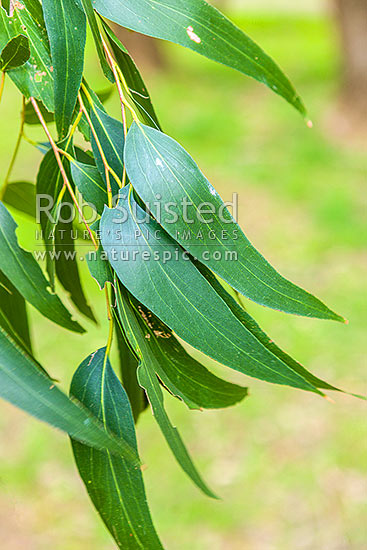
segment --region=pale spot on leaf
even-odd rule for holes
[[[194,32],[194,30],[192,26],[189,26],[186,30],[187,33],[190,39],[194,42],[198,44],[202,43],[201,42],[201,38]]]

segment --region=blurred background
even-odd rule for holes
[[[314,127],[311,131],[292,108],[261,85],[179,47],[140,39],[125,31],[120,35],[140,63],[164,130],[188,149],[225,200],[239,192],[239,221],[252,242],[282,274],[316,294],[349,320],[348,325],[296,318],[249,304],[249,310],[273,338],[317,375],[349,391],[367,394],[366,353],[367,209],[367,106],[367,8],[365,0],[337,0],[333,3],[311,0],[297,3],[290,0],[224,0],[216,3],[271,55],[289,75],[307,105]],[[247,379],[204,359],[205,363],[223,377],[250,386],[251,396],[235,408],[213,412],[188,412],[185,405],[167,395],[166,405],[204,476],[223,500],[212,501],[201,495],[178,468],[148,410],[137,425],[141,455],[148,467],[145,473],[146,489],[157,528],[168,550],[365,550],[367,546],[367,437],[366,404],[345,395],[333,395],[334,404],[308,394]],[[112,550],[115,546],[91,505],[76,472],[68,439],[1,401],[0,408],[0,539],[3,550]],[[37,357],[66,390],[78,363],[106,342],[104,298],[81,264],[85,285],[101,324],[98,328],[85,321],[88,335],[78,337],[50,324],[32,310],[31,317]],[[4,178],[16,138],[21,98],[8,81],[0,108],[0,178]],[[24,143],[12,180],[29,179],[35,172],[42,156]],[[31,222],[14,213],[23,226],[17,231],[22,244],[32,250],[35,229]],[[87,64],[89,79],[97,90],[104,87],[90,42]],[[118,117],[118,104],[114,95],[105,106]],[[43,137],[34,128],[31,137]]]

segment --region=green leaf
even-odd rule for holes
[[[131,185],[121,190],[118,207],[114,209],[105,209],[100,226],[101,242],[112,266],[121,281],[133,295],[180,337],[191,345],[224,365],[253,377],[273,383],[292,386],[309,391],[320,392],[271,353],[244,327],[193,264],[187,254],[153,219],[143,220],[146,215],[133,199]]]
[[[20,346],[28,353],[32,354],[32,349],[28,319],[25,300],[6,276],[0,270],[0,325],[16,342]]]
[[[160,129],[160,125],[148,91],[137,67],[127,50],[115,35],[112,30],[103,19],[102,21],[103,27],[105,31],[117,63],[125,79],[133,100],[136,106],[140,112],[147,125]]]
[[[107,282],[113,284],[113,276],[110,264],[109,264],[107,255],[104,251],[101,245],[98,250],[90,252],[86,257],[88,266],[91,276],[95,279],[99,286],[103,291]]]
[[[40,222],[46,249],[46,255],[47,271],[49,275],[52,288],[54,288],[55,274],[69,295],[71,299],[81,313],[93,321],[96,320],[82,288],[75,252],[75,241],[73,237],[73,221],[66,221],[70,216],[70,207],[62,203],[73,204],[69,193],[64,186],[63,180],[53,150],[50,150],[42,160],[37,177],[37,193],[41,201],[41,194],[52,198],[53,204],[50,212],[40,211]],[[64,156],[62,160],[66,172],[70,181],[70,169],[69,162]],[[73,151],[72,142],[58,144],[63,148],[72,153]]]
[[[79,191],[85,200],[93,206],[97,213],[101,215],[105,206],[108,202],[108,198],[106,186],[98,169],[94,166],[75,161],[71,161],[71,170],[72,178]]]
[[[124,331],[129,342],[139,359],[138,378],[139,383],[145,390],[155,418],[161,430],[177,461],[186,473],[198,487],[208,496],[213,498],[217,498],[215,494],[209,489],[201,477],[193,463],[191,458],[177,430],[171,423],[164,407],[164,401],[162,391],[154,369],[155,358],[150,348],[145,342],[145,333],[142,331],[135,313],[130,304],[122,293],[116,280],[115,288],[116,286],[117,303],[119,314]]]
[[[140,415],[149,405],[145,392],[138,383],[137,373],[138,365],[138,360],[128,344],[119,319],[118,314],[115,307],[114,313],[118,321],[118,326],[116,329],[116,333],[120,364],[121,379],[123,386],[128,396],[135,422],[136,424]]]
[[[107,449],[113,453],[125,456],[135,467],[138,462],[136,450],[130,446],[128,441],[119,434],[114,434],[106,429],[95,417],[76,400],[71,400],[53,384],[51,380],[39,370],[38,365],[18,347],[8,334],[0,326],[0,397],[4,399],[33,416],[67,433],[77,440],[99,449]]]
[[[16,37],[10,40],[6,46],[3,49],[0,56],[0,69],[3,71],[8,71],[15,68],[19,67],[23,65],[27,62],[30,57],[29,39],[25,36],[21,34]]]
[[[92,32],[93,37],[95,44],[101,67],[106,78],[112,82],[114,82],[114,76],[112,71],[107,61],[103,46],[96,16],[92,4],[92,0],[76,0],[81,5],[85,12],[87,17],[89,26]]]
[[[269,56],[240,29],[216,9],[202,0],[129,0],[94,0],[94,7],[100,14],[108,19],[137,32],[176,43],[191,49],[217,62],[221,63],[239,71],[265,84],[272,90],[283,97],[304,115],[305,111],[304,105],[286,76]]]
[[[244,399],[248,392],[246,388],[227,382],[215,376],[201,364],[189,355],[172,333],[170,329],[151,312],[131,296],[128,291],[122,288],[121,292],[124,298],[124,303],[135,313],[140,329],[136,334],[142,349],[147,350],[147,354],[156,373],[163,384],[172,394],[180,398],[192,409],[214,409],[232,406]]]
[[[30,47],[30,59],[23,65],[10,71],[9,75],[24,96],[28,98],[31,96],[42,102],[49,111],[54,111],[53,72],[48,38],[43,19],[41,5],[38,1],[30,0],[23,0],[12,3],[13,14],[9,17],[5,9],[0,6],[0,50],[12,39],[21,34],[28,38]]]
[[[141,470],[123,458],[111,455],[108,451],[98,451],[72,440],[72,444],[76,463],[89,495],[99,514],[117,543],[118,548],[125,550],[147,549],[157,550],[163,548],[153,525],[147,502]],[[94,353],[83,362],[74,375],[71,386],[71,394],[77,398],[102,422],[105,427],[125,440],[137,454],[137,444],[132,413],[127,396],[111,366],[105,348]]]
[[[198,262],[194,262],[198,269],[211,285],[218,294],[228,306],[237,318],[259,341],[263,345],[276,356],[294,371],[299,374],[311,384],[320,389],[326,390],[343,391],[312,375],[307,369],[281,349],[260,327],[257,323],[231,295],[226,291],[212,272],[206,267]]]
[[[90,117],[98,139],[108,164],[112,169],[116,175],[118,180],[122,182],[123,174],[123,163],[124,135],[123,126],[121,122],[111,117],[103,110],[99,108],[96,104],[91,104]],[[91,138],[92,148],[96,163],[102,177],[106,181],[105,169],[102,157],[98,145],[92,133]],[[115,178],[110,175],[110,182],[113,195],[118,194],[119,186]]]
[[[55,115],[56,124],[60,139],[64,138],[67,134],[71,123],[82,79],[84,63],[84,53],[86,41],[86,18],[84,13],[78,6],[74,0],[43,0],[42,5],[51,48],[51,52],[54,71]]]
[[[40,121],[37,115],[31,102],[27,102],[25,106],[25,112],[24,117],[25,124],[30,125],[40,125]],[[37,102],[38,106],[40,110],[44,120],[46,123],[50,123],[54,122],[54,113],[50,112],[44,107],[43,103]]]
[[[16,235],[16,231],[17,225],[10,214],[2,203],[0,203],[0,270],[10,279],[21,295],[47,318],[63,327],[76,332],[83,333],[84,329],[77,322],[72,320],[71,316],[56,294],[49,293],[48,283],[35,259],[33,257],[31,253],[27,252],[19,246]]]
[[[16,209],[28,215],[33,218],[36,218],[36,187],[33,183],[18,181],[7,185],[3,198],[3,202]]]
[[[202,173],[192,158],[175,140],[152,128],[134,123],[128,134],[125,149],[125,163],[129,178],[140,197],[148,205],[152,213],[171,236],[177,240],[190,254],[201,261],[242,294],[260,304],[289,313],[325,319],[343,320],[318,299],[281,276],[252,245],[233,218],[220,197]],[[186,209],[181,205],[188,204]]]

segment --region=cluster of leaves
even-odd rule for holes
[[[150,517],[139,462],[134,423],[148,404],[179,465],[205,494],[216,497],[199,474],[179,434],[164,409],[164,391],[182,400],[191,409],[208,409],[232,406],[247,397],[247,389],[218,378],[185,351],[175,335],[216,361],[243,374],[275,384],[286,385],[323,395],[324,390],[339,390],[309,373],[270,339],[235,298],[240,294],[262,305],[285,312],[319,319],[344,320],[318,299],[281,276],[250,243],[210,183],[187,152],[162,131],[146,87],[131,57],[107,23],[109,19],[133,31],[175,42],[261,81],[305,115],[303,103],[282,71],[248,36],[203,0],[42,0],[10,0],[0,3],[0,69],[14,81],[24,98],[19,143],[26,125],[42,124],[48,143],[34,143],[44,153],[35,185],[25,182],[8,183],[14,158],[1,193],[0,214],[0,396],[26,411],[68,433],[72,441],[76,463],[91,498],[119,548],[162,548]],[[5,204],[35,217],[35,193],[53,196],[53,223],[44,213],[39,217],[47,251],[74,252],[73,223],[62,221],[63,200],[71,201],[80,213],[79,197],[93,205],[98,219],[91,228],[83,217],[94,250],[87,259],[91,274],[106,294],[109,332],[106,348],[95,351],[79,366],[72,381],[70,398],[62,393],[33,355],[26,307],[28,302],[51,321],[73,332],[85,332],[55,293],[56,280],[62,284],[79,312],[95,322],[95,317],[82,288],[76,256],[48,254],[45,275],[32,255],[21,248],[16,238],[16,224]],[[107,114],[102,98],[89,87],[83,75],[85,47],[88,25],[93,36],[102,69],[107,79],[116,86],[121,104],[121,121]],[[196,214],[190,224],[181,211],[172,225],[165,204],[190,201]],[[114,333],[119,347],[121,382],[111,367],[109,356]],[[201,217],[200,204],[209,203],[225,215],[208,221]],[[223,257],[219,260],[203,255],[202,250],[211,248]],[[139,251],[133,262],[124,260],[120,252]],[[82,148],[74,142],[77,128],[84,139]],[[57,139],[53,139],[47,124],[56,123]],[[236,262],[224,259],[230,251],[236,251]],[[174,250],[174,258],[164,262],[161,256]],[[201,239],[185,239],[187,231]]]

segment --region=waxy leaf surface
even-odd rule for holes
[[[200,170],[190,155],[172,138],[152,128],[134,123],[128,134],[125,150],[125,163],[129,179],[141,198],[166,231],[195,257],[205,264],[238,291],[256,302],[269,307],[289,313],[326,319],[343,320],[318,299],[281,276],[252,245],[233,218],[218,194]]]
[[[118,548],[125,550],[149,549],[158,550],[163,548],[154,528],[148,507],[142,475],[140,468],[121,457],[114,456],[108,451],[102,451],[83,445],[76,441],[72,441],[75,460],[89,495],[98,512],[117,543]],[[103,424],[106,428],[125,440],[137,454],[137,445],[133,418],[128,398],[121,384],[111,366],[104,347],[83,361],[74,375],[71,387],[71,394],[81,401]]]

